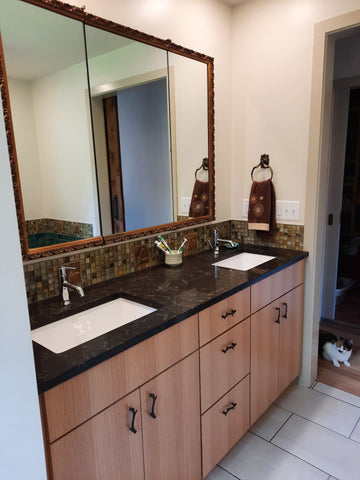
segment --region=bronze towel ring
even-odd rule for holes
[[[197,172],[202,169],[206,170],[205,171],[209,170],[209,162],[208,158],[204,158],[201,166],[195,170],[195,178],[197,181]]]
[[[260,163],[252,168],[251,174],[251,178],[253,182],[254,181],[253,174],[256,168],[260,167],[264,169],[270,169],[271,175],[270,180],[272,180],[273,176],[273,171],[270,165],[269,164],[269,155],[267,154],[263,154],[260,159]]]

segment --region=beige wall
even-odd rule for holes
[[[15,207],[2,107],[0,106],[0,222],[6,229],[6,235],[0,236],[0,262],[1,266],[0,283],[0,299],[2,311],[0,322],[0,335],[1,341],[0,358],[1,397],[0,402],[0,479],[10,479],[46,480],[45,460],[32,345],[30,333],[30,326],[25,287]]]
[[[241,201],[248,197],[251,183],[250,174],[252,166],[258,163],[261,153],[268,153],[274,172],[274,183],[278,200],[299,200],[301,204],[301,220],[294,223],[307,224],[304,217],[306,196],[306,173],[307,169],[313,39],[315,23],[359,8],[359,0],[344,0],[340,1],[326,0],[250,0],[241,4],[234,10],[233,21],[233,48],[232,123],[231,218],[242,218]]]

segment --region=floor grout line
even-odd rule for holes
[[[355,443],[360,443],[353,440],[347,436],[339,432],[321,424],[315,421],[305,417],[304,416],[300,414],[295,412],[291,412],[290,410],[286,410],[292,413],[294,415],[313,424],[321,427],[329,431],[330,432],[335,433],[348,440],[350,440]],[[359,419],[358,421],[355,423],[358,423]]]
[[[353,434],[359,423],[360,419],[360,416],[354,427],[348,438],[351,440],[357,442],[355,443],[360,443],[355,440],[351,439],[351,435]]]
[[[360,413],[360,407],[359,406],[342,399],[340,399],[331,395],[327,393],[316,390],[313,389],[309,387],[304,387],[310,390],[311,390],[317,394],[319,394],[333,399],[338,401],[352,406],[358,409]],[[278,398],[273,404],[277,406],[278,407],[283,408],[284,410],[288,410],[277,403]],[[316,383],[320,383],[322,382],[318,382]],[[299,387],[297,388],[301,388],[303,387]],[[335,388],[337,387],[333,387],[331,388]],[[341,390],[337,389],[340,391],[343,391]],[[344,392],[347,393],[349,392]]]
[[[274,438],[292,417],[293,417],[294,413],[292,412],[291,414],[285,421],[281,426],[271,438],[269,441],[269,443],[272,443],[272,441]]]
[[[360,411],[360,407],[350,402],[339,398],[324,392],[322,392],[318,390],[313,390],[314,392],[319,393],[323,395],[327,396],[336,400],[338,400],[349,405],[351,405],[359,409]],[[350,395],[354,395],[356,397],[360,398],[360,397],[354,394],[352,394],[336,388],[337,387],[331,387],[336,389],[342,392],[347,393]],[[319,382],[317,383],[321,383],[323,382]],[[332,386],[327,385],[330,387]],[[325,383],[324,385],[326,385]]]
[[[294,454],[275,444],[270,441],[268,441],[264,439],[258,435],[251,433],[256,436],[262,440],[266,442],[271,444],[272,446],[277,448],[282,451],[303,462],[309,465],[317,470],[322,472],[330,476],[331,478],[332,474],[319,468],[308,461]]]
[[[231,472],[227,470],[227,469],[223,467],[219,464],[217,466],[221,469],[226,472],[233,477],[238,480],[241,480],[240,477],[238,477]]]

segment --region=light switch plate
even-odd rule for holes
[[[191,197],[181,197],[181,213],[188,215],[189,213],[190,203],[191,201]]]
[[[276,218],[278,219],[287,220],[291,220],[295,221],[300,220],[300,202],[298,201],[280,201],[276,202]]]

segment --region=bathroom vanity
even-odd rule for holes
[[[31,306],[30,311],[33,328],[119,295],[130,296],[156,308],[152,313],[62,353],[56,354],[36,343],[34,348],[49,474],[51,479],[163,479],[194,480],[204,478],[278,396],[300,374],[301,356],[305,252],[252,246],[245,250],[275,256],[272,260],[246,271],[216,267],[212,251],[185,258],[182,266],[176,268],[156,267],[86,289],[84,298],[74,298],[70,309],[60,308],[55,300]],[[219,260],[231,257],[232,251],[221,251]]]

